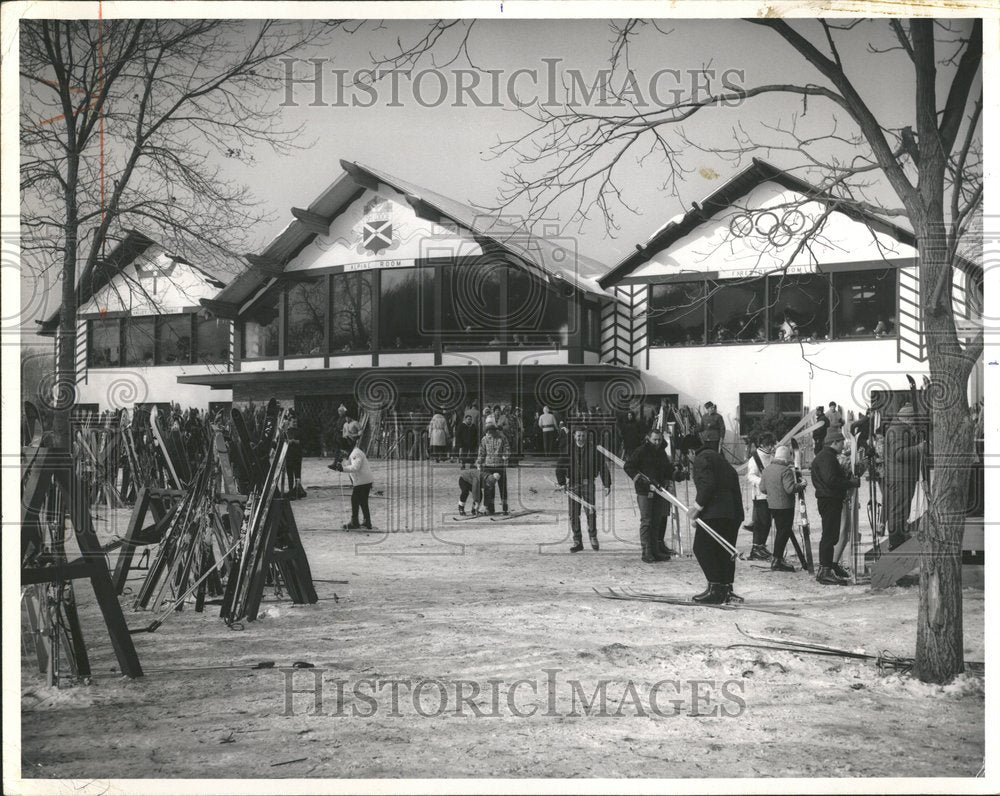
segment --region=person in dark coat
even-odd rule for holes
[[[643,428],[641,423],[637,418],[635,412],[630,410],[627,414],[626,418],[622,423],[620,431],[623,445],[623,456],[627,459],[632,453],[637,448],[643,443]]]
[[[740,526],[744,518],[743,498],[738,475],[733,467],[716,448],[713,439],[703,443],[699,437],[697,451],[692,462],[692,476],[696,491],[695,501],[689,509],[689,518],[693,522],[700,518],[725,540],[735,547]],[[691,599],[698,602],[717,604],[742,601],[741,597],[733,593],[735,562],[727,551],[701,527],[697,527],[693,544],[693,551],[708,581],[708,589]],[[693,447],[694,439],[688,439],[687,447]]]
[[[286,472],[288,479],[288,492],[286,497],[291,500],[305,498],[307,494],[301,483],[302,451],[297,418],[297,413],[293,410],[288,411],[288,426],[286,430],[287,451],[286,456]]]
[[[926,442],[921,440],[914,424],[914,409],[908,402],[899,410],[896,420],[888,426],[885,436],[885,483],[886,520],[889,536],[888,545],[891,551],[909,539],[907,528],[910,505],[919,476],[921,456],[926,452]]]
[[[725,436],[725,422],[721,415],[717,413],[715,404],[709,400],[704,406],[706,411],[701,419],[698,430],[702,445],[710,447],[717,451],[721,451],[721,444]]]
[[[458,427],[455,436],[460,466],[463,471],[467,465],[471,467],[478,451],[479,441],[479,431],[474,418],[471,414],[467,413]]]
[[[557,483],[562,490],[572,493],[596,508],[595,479],[600,476],[605,496],[610,492],[611,480],[607,460],[597,449],[592,432],[588,433],[583,427],[574,430],[572,441],[560,457],[556,470]],[[579,502],[568,497],[568,506],[573,542],[570,552],[574,553],[583,550],[580,514],[582,508],[586,515],[590,542],[593,550],[599,550],[596,520],[596,509],[586,509]]]
[[[665,488],[668,481],[675,480],[674,467],[663,445],[663,433],[658,429],[652,429],[644,441],[625,462],[624,470],[634,483],[640,515],[640,539],[642,550],[642,562],[647,563],[671,560],[668,552],[660,550],[656,542],[657,531],[669,510],[668,501],[654,491],[653,486]]]
[[[823,424],[812,433],[814,441],[814,454],[818,454],[822,449],[825,436],[830,423],[829,419],[825,413],[824,407],[820,406],[816,410],[816,415],[813,422],[819,422]]]
[[[834,550],[840,535],[842,511],[848,490],[858,486],[860,482],[845,475],[838,458],[844,447],[845,440],[841,430],[831,425],[824,440],[824,446],[814,459],[810,469],[813,486],[822,523],[822,532],[819,548],[819,567],[816,578],[819,583],[826,585],[839,585],[848,583],[849,573],[834,561]]]

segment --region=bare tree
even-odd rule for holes
[[[61,282],[54,433],[57,444],[66,445],[69,438],[69,410],[74,400],[77,310],[84,279],[104,284],[111,275],[103,273],[102,260],[109,244],[121,239],[128,228],[137,228],[166,246],[207,262],[233,258],[262,214],[238,177],[238,166],[252,164],[254,147],[265,146],[281,151],[297,146],[299,129],[282,127],[279,108],[268,100],[282,76],[275,61],[321,41],[337,25],[290,22],[233,23],[222,20],[130,20],[98,21],[24,20],[20,29],[22,245],[25,263],[38,277],[55,274]]]
[[[963,670],[961,547],[974,428],[967,397],[968,380],[983,350],[982,331],[969,340],[959,336],[952,307],[953,279],[973,223],[982,210],[982,21],[944,21],[928,19],[788,22],[764,17],[745,21],[773,32],[775,51],[799,62],[804,80],[688,92],[653,106],[636,102],[631,83],[608,80],[599,88],[613,99],[602,108],[540,104],[521,109],[531,120],[525,132],[494,147],[496,155],[513,159],[494,211],[522,209],[530,222],[550,217],[569,204],[571,219],[583,220],[596,210],[613,233],[616,210],[630,210],[622,190],[629,167],[654,155],[662,159],[666,188],[674,192],[692,169],[682,153],[694,146],[737,161],[755,152],[787,150],[827,198],[827,215],[840,205],[908,222],[918,242],[922,313],[934,399],[931,403],[936,482],[929,515],[923,527],[916,669],[921,680],[944,683]],[[842,57],[842,47],[870,33],[869,59],[891,58],[895,76],[900,59],[909,66],[914,87],[913,118],[907,126],[880,119],[858,89],[874,72],[869,61],[852,74],[852,61]],[[832,111],[833,127],[823,135],[800,133],[796,121],[770,124],[771,141],[749,134],[740,123],[740,109],[787,97],[801,98],[803,109],[819,104]],[[471,23],[459,26],[436,21],[413,45],[398,43],[398,52],[375,60],[382,69],[394,63],[410,68],[431,47],[446,64],[462,57],[472,65]],[[630,49],[641,35],[670,36],[657,22],[632,21],[612,24],[611,75],[628,72]],[[733,148],[721,149],[689,136],[684,123],[712,109],[735,116]],[[788,264],[822,232],[823,218],[803,233]],[[886,185],[895,199],[885,199]]]

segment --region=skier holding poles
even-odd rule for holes
[[[559,489],[566,492],[573,542],[570,552],[575,553],[583,549],[580,513],[582,507],[586,515],[590,542],[593,551],[599,550],[596,521],[595,492],[595,478],[600,475],[606,497],[610,492],[611,479],[606,460],[597,452],[592,436],[584,428],[578,427],[573,434],[573,440],[562,454],[556,469],[556,476]]]
[[[696,491],[695,502],[687,512],[691,520],[698,523],[693,545],[693,552],[708,581],[706,590],[692,598],[696,602],[715,604],[743,602],[743,598],[733,593],[735,559],[728,549],[734,551],[739,529],[744,517],[743,501],[738,475],[733,467],[717,449],[714,440],[702,441],[696,433],[686,439],[686,448],[698,447],[692,463],[692,476]],[[706,530],[706,525],[710,525],[711,533]],[[722,545],[718,537],[727,544]]]

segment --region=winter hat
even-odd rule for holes
[[[826,447],[835,443],[845,441],[845,438],[842,432],[838,429],[831,428],[826,432],[823,443]]]
[[[488,415],[484,423],[484,427],[487,429],[492,428],[496,428],[496,421],[492,415]]]
[[[792,455],[791,448],[786,445],[781,445],[776,448],[773,456],[773,460],[787,462],[791,461]]]
[[[346,426],[344,430],[344,436],[356,439],[360,437],[362,433],[360,424],[356,421],[351,421]]]

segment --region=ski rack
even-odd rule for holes
[[[21,565],[21,585],[51,584],[60,587],[71,587],[74,580],[89,579],[107,628],[122,674],[132,677],[141,677],[143,672],[111,580],[105,560],[105,553],[94,530],[85,488],[73,469],[73,459],[68,450],[52,448],[28,449],[24,451],[29,462],[22,489],[22,534],[29,533],[38,525],[49,489],[61,492],[69,508],[69,514],[81,556],[68,562],[61,550],[39,557],[37,562]],[[76,673],[82,676],[90,676],[90,666],[75,605],[71,603],[65,608]],[[58,662],[58,652],[53,652],[48,661],[49,670]]]

